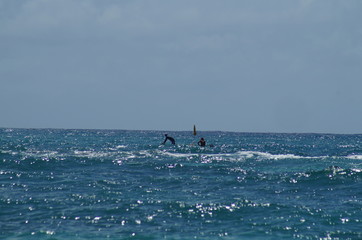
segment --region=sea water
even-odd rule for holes
[[[199,132],[196,137],[190,132],[168,132],[176,141],[176,146],[169,143],[162,145],[165,131],[79,130],[39,129],[4,129],[0,130],[0,239],[148,239],[362,239],[362,135],[246,133],[216,132]],[[200,147],[196,144],[200,137],[204,137],[208,146]]]

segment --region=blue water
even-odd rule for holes
[[[189,132],[168,132],[176,141],[176,147],[170,144],[160,145],[164,138],[162,131],[79,130],[35,129],[0,129],[0,239],[175,239],[362,239],[362,135],[233,133],[227,132],[200,132],[196,138]],[[196,143],[200,136],[215,147],[199,148]]]

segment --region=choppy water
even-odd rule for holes
[[[202,132],[195,138],[191,132],[169,132],[177,141],[176,147],[169,144],[161,145],[164,132],[155,131],[23,129],[0,129],[0,239],[208,239],[362,239],[362,135],[294,134],[269,134],[210,132]],[[196,143],[199,137],[203,137],[215,147],[199,148]]]

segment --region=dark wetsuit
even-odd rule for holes
[[[167,140],[171,141],[172,144],[175,145],[175,139],[171,137],[167,136],[167,134],[165,134],[165,138],[166,137],[163,143],[161,144],[165,144]]]
[[[202,137],[201,139],[198,143],[198,145],[203,147],[206,146],[206,142]]]

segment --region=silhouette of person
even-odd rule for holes
[[[203,147],[206,146],[206,140],[205,142],[204,138],[201,138],[199,142],[198,141],[198,145]]]
[[[168,136],[168,134],[165,134],[165,139],[163,143],[161,144],[165,144],[167,140],[171,141],[172,144],[175,145],[175,139],[171,137]]]

